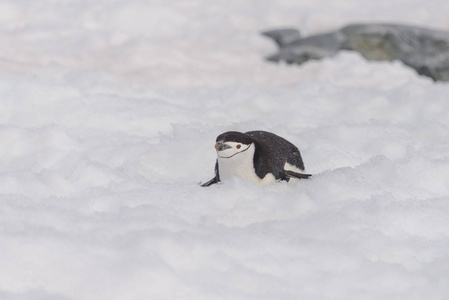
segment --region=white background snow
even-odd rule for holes
[[[158,299],[402,299],[449,299],[449,83],[435,83],[397,62],[368,62],[355,53],[340,53],[337,57],[296,66],[268,63],[262,58],[276,52],[275,45],[258,32],[279,27],[297,27],[306,35],[331,30],[355,21],[396,22],[449,30],[449,4],[448,0],[304,1],[195,0],[189,1],[97,0],[2,0],[0,8],[0,299],[79,300]],[[309,180],[290,184],[280,183],[262,187],[235,179],[206,189],[197,185],[212,178],[215,159],[214,143],[217,135],[228,130],[248,131],[258,129],[271,131],[290,140],[301,149],[307,171],[315,175]]]

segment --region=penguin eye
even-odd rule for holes
[[[241,147],[241,145],[239,144],[235,147],[238,149],[242,148]]]

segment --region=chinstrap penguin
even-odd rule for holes
[[[291,178],[305,179],[311,176],[310,174],[303,174],[304,166],[300,152],[297,147],[283,138],[269,132],[263,131],[251,131],[244,133],[234,131],[230,131],[219,135],[216,140],[215,148],[217,152],[217,158],[215,166],[215,177],[201,185],[206,187],[234,177],[238,177],[245,180],[255,182],[261,185],[265,185],[273,182],[277,180],[283,180],[287,181]]]

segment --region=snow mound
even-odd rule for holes
[[[356,0],[344,3],[319,1],[305,3],[228,1],[224,3],[200,1],[178,2],[154,1],[37,1],[25,0],[0,3],[0,116],[0,194],[0,298],[10,300],[131,299],[443,299],[449,292],[446,282],[449,274],[449,157],[449,85],[434,83],[397,63],[371,63],[352,53],[341,53],[333,59],[306,63],[300,68],[266,63],[263,59],[275,47],[257,33],[263,29],[292,24],[311,34],[358,20],[412,22],[448,29],[449,7],[437,3],[418,3],[414,1],[368,1],[362,8]],[[309,180],[260,187],[237,179],[204,189],[197,184],[212,178],[215,159],[214,142],[217,135],[227,130],[259,130],[271,131],[293,142],[301,150],[307,171],[315,175]]]

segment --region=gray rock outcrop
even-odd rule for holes
[[[430,77],[436,81],[449,81],[449,32],[434,30],[412,26],[392,24],[352,24],[335,31],[301,38],[299,31],[295,29],[281,29],[268,31],[261,33],[274,40],[279,47],[279,52],[266,59],[277,62],[282,61],[295,64],[301,64],[311,59],[320,59],[333,56],[341,50],[357,51],[368,60],[379,61],[388,61],[399,60],[416,70],[418,74]]]

